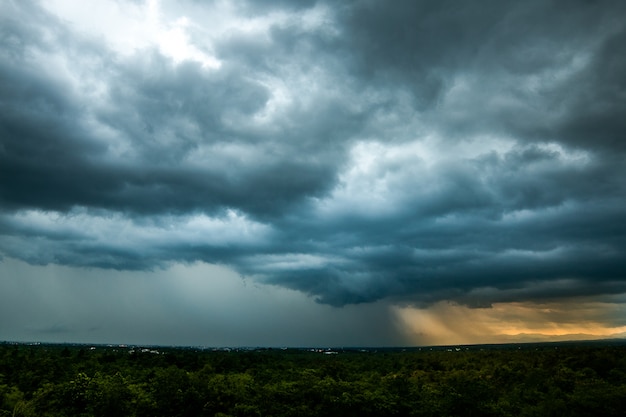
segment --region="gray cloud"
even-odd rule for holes
[[[308,293],[320,302],[337,306],[381,300],[420,305],[449,299],[477,307],[495,302],[623,293],[626,267],[624,109],[624,5],[620,2],[397,2],[390,4],[355,0],[338,5],[322,2],[241,2],[233,9],[245,19],[269,19],[260,30],[235,26],[209,37],[199,23],[188,28],[189,43],[221,62],[212,69],[189,57],[179,62],[152,44],[122,55],[102,39],[87,36],[32,2],[7,3],[3,6],[0,72],[0,253],[32,263],[143,270],[197,260],[228,265],[247,277]],[[201,6],[185,3],[165,7],[181,14]]]

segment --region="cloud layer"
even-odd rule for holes
[[[0,254],[32,263],[142,270],[195,261],[227,265],[248,278],[300,291],[335,306],[383,300],[422,307],[446,299],[474,307],[500,302],[543,300],[583,295],[606,295],[626,293],[626,54],[626,6],[620,1],[483,2],[397,1],[392,4],[371,1],[331,2],[231,1],[205,6],[195,2],[97,2],[104,24],[62,2],[7,1],[0,6]]]

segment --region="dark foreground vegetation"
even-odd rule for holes
[[[194,349],[143,348],[118,346],[23,345],[0,343],[0,416],[357,416],[623,416],[626,409],[626,345],[532,345],[489,347],[426,348],[406,351],[394,350],[365,351],[348,350],[333,354],[303,350],[218,351]]]

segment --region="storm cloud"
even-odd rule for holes
[[[196,2],[111,2],[145,24],[129,32],[119,20],[106,20],[111,28],[87,30],[90,15],[64,15],[40,2],[6,0],[0,7],[0,254],[33,264],[145,271],[198,261],[228,266],[249,279],[302,292],[321,303],[338,306],[379,301],[420,307],[447,300],[475,308],[503,302],[531,302],[580,296],[607,296],[626,293],[626,3],[618,1],[405,1],[362,1],[337,2],[234,1],[203,5]]]

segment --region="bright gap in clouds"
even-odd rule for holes
[[[201,63],[203,67],[216,69],[221,67],[221,61],[211,54],[207,47],[211,46],[205,41],[203,51],[190,39],[190,31],[198,28],[188,16],[184,15],[171,17],[163,14],[159,0],[148,0],[142,3],[99,0],[86,2],[78,2],[70,0],[51,0],[43,5],[49,11],[70,24],[79,31],[104,40],[110,48],[126,56],[144,48],[157,47],[162,54],[170,58],[176,63],[188,60]],[[215,21],[208,25],[220,29],[221,12],[214,10]]]
[[[219,38],[228,37],[240,33],[255,36],[257,40],[267,39],[270,28],[277,24],[285,25],[296,24],[305,30],[316,29],[323,30],[329,36],[337,36],[330,22],[329,12],[324,6],[314,7],[296,14],[276,11],[259,16],[241,16],[234,2],[204,2],[200,4],[181,2],[172,4],[154,0],[147,0],[140,2],[126,2],[103,0],[95,0],[87,2],[78,2],[71,0],[50,0],[42,4],[46,9],[79,32],[104,40],[108,47],[123,55],[129,55],[146,48],[155,47],[164,55],[172,59],[177,64],[187,60],[201,63],[204,68],[219,69],[224,63],[214,55],[213,42]]]

